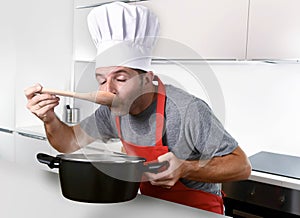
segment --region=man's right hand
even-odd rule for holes
[[[25,95],[28,101],[27,104],[27,108],[40,119],[45,123],[50,122],[54,119],[56,118],[56,116],[54,112],[54,108],[59,104],[59,100],[60,100],[57,96],[49,94],[42,94],[38,93],[42,90],[42,86],[40,84],[35,85],[25,89]]]

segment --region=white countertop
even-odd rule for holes
[[[21,217],[42,218],[51,218],[55,217],[74,218],[107,218],[116,217],[129,218],[166,217],[175,218],[180,217],[199,218],[226,217],[194,208],[141,195],[130,201],[121,203],[109,204],[97,204],[76,202],[64,198],[61,193],[58,174],[34,168],[30,168],[9,162],[0,161],[0,172],[1,178],[0,182],[1,204],[1,217],[17,218]]]
[[[43,125],[38,125],[34,126],[24,126],[18,127],[16,128],[16,132],[19,132],[26,133],[42,137],[46,137],[46,135],[45,130]]]
[[[278,186],[282,187],[289,188],[297,190],[300,190],[300,180],[286,177],[282,176],[274,175],[267,173],[252,171],[249,180],[260,182],[264,183]]]

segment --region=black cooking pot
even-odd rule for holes
[[[59,168],[59,173],[61,188],[63,196],[71,200],[93,203],[112,203],[128,201],[136,197],[142,177],[143,173],[146,172],[158,173],[166,169],[169,163],[165,162],[158,163],[158,162],[147,163],[145,158],[124,155],[102,154],[61,154],[54,157],[40,152],[37,156],[38,161],[47,165],[51,168]]]

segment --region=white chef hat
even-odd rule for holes
[[[156,43],[159,30],[159,21],[155,14],[145,7],[140,5],[132,5],[121,2],[114,2],[108,4],[102,5],[95,8],[90,12],[87,18],[89,30],[92,38],[97,49],[96,64],[96,68],[100,67],[115,66],[123,66],[148,71],[150,68],[152,51],[154,46]]]

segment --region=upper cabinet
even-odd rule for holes
[[[14,35],[16,50],[16,76],[13,84],[8,84],[15,87],[15,122],[17,127],[39,125],[43,125],[40,120],[26,109],[27,101],[23,91],[28,87],[38,83],[46,87],[58,89],[66,89],[68,85],[66,81],[69,80],[72,70],[73,46],[72,40],[73,30],[73,0],[53,0],[49,1],[29,0],[27,1],[18,1],[15,7],[4,7],[13,15],[14,27]],[[56,109],[58,116],[61,116],[65,98],[62,98],[59,105]],[[6,21],[11,22],[9,17],[7,17]]]
[[[155,51],[154,56],[160,57],[182,59],[199,59],[203,58],[210,59],[244,59],[246,52],[247,20],[248,0],[187,0],[183,1],[165,0],[151,0],[138,3],[149,7],[159,17],[161,30],[159,40]],[[87,22],[86,18],[91,9],[75,9],[74,16],[74,44],[75,60],[94,60],[96,51],[88,31]],[[87,5],[96,3],[105,2],[92,0],[87,1],[79,0],[75,0],[75,6]]]
[[[222,59],[226,60],[277,59],[300,59],[300,44],[297,39],[300,39],[300,26],[298,22],[300,18],[298,11],[300,4],[300,0],[208,0],[187,0],[183,1],[165,0],[150,0],[130,4],[141,4],[150,8],[159,18],[161,26],[160,37],[154,52],[155,58],[178,59]],[[75,9],[74,14],[74,56],[75,60],[93,60],[96,54],[96,50],[89,34],[86,17],[92,8],[86,9]],[[84,5],[91,5],[97,3],[102,3],[106,0],[75,0],[75,6]]]
[[[300,0],[250,0],[249,17],[249,27],[248,40],[247,59],[300,59],[300,17],[299,9],[300,7]]]
[[[78,9],[76,9],[77,6],[81,6],[90,5],[101,2],[103,2],[104,1],[84,0],[74,0],[74,17],[73,38],[73,42],[74,50],[73,48],[74,58],[76,60],[94,60],[96,53],[96,49],[93,43],[89,33],[87,22],[87,16],[89,12],[90,12],[92,8]]]
[[[0,9],[0,24],[1,28],[0,41],[0,75],[2,79],[0,81],[0,95],[1,103],[0,124],[0,128],[12,130],[14,127],[14,106],[15,102],[14,93],[15,89],[16,67],[16,49],[14,25],[14,21],[15,15],[10,11],[6,8],[15,8],[16,6],[15,1],[6,1]]]
[[[159,18],[161,26],[161,30],[160,34],[161,38],[158,42],[154,55],[170,58],[189,59],[199,59],[203,58],[208,59],[244,59],[246,52],[247,22],[248,0],[187,0],[183,1],[165,0],[152,0],[140,3],[150,8]]]

